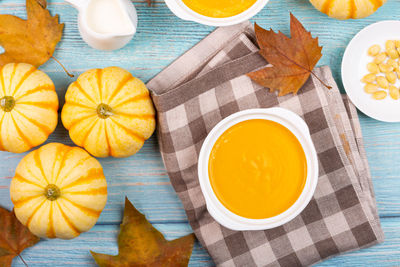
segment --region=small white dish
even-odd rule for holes
[[[303,119],[296,114],[288,110],[281,108],[270,108],[268,109],[250,109],[235,113],[229,116],[217,124],[211,131],[206,138],[203,144],[199,155],[198,168],[198,176],[201,189],[206,201],[207,209],[212,217],[219,223],[227,228],[238,231],[253,230],[261,230],[270,229],[282,225],[291,220],[301,213],[308,204],[314,194],[318,179],[318,158],[307,126]],[[240,122],[254,119],[263,119],[276,122],[284,126],[292,132],[297,138],[303,148],[306,157],[307,167],[307,174],[306,183],[300,196],[296,202],[287,210],[276,216],[264,219],[251,219],[240,216],[233,213],[229,210],[219,201],[212,188],[209,177],[208,169],[210,153],[217,139],[227,130],[234,125]]]
[[[126,13],[129,23],[131,23],[131,29],[126,32],[122,33],[100,33],[93,30],[89,25],[87,19],[88,15],[88,11],[91,9],[90,4],[95,0],[65,0],[78,10],[78,25],[80,34],[83,40],[90,46],[96,49],[101,50],[109,51],[118,49],[124,47],[133,37],[136,32],[138,20],[136,10],[134,6],[130,0],[114,0],[115,4],[120,5],[121,10]]]
[[[345,90],[350,99],[359,110],[365,114],[377,120],[388,122],[400,122],[400,100],[393,100],[389,95],[383,100],[374,100],[370,94],[365,93],[363,88],[365,84],[361,82],[362,77],[368,73],[366,65],[374,59],[367,54],[368,48],[374,44],[378,44],[384,49],[386,41],[400,39],[400,21],[383,21],[372,24],[366,27],[355,35],[346,48],[342,62],[342,79]],[[399,87],[400,83],[398,80],[395,86]]]
[[[226,26],[238,24],[247,20],[254,16],[263,9],[270,0],[258,0],[249,8],[243,12],[237,15],[231,17],[221,18],[214,18],[205,16],[198,13],[194,11],[185,5],[182,0],[164,0],[169,9],[178,17],[184,20],[187,20],[197,22],[201,24],[212,26]]]

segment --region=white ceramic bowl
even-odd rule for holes
[[[257,0],[255,4],[248,9],[241,13],[237,15],[231,17],[223,18],[215,18],[204,16],[192,10],[183,3],[182,0],[165,0],[166,4],[173,13],[178,17],[184,20],[194,21],[205,25],[216,26],[226,26],[238,24],[249,19],[254,16],[267,4],[269,0]]]
[[[208,135],[203,144],[199,155],[198,168],[198,173],[201,189],[206,201],[207,208],[212,217],[219,223],[227,228],[240,231],[249,230],[262,230],[269,229],[280,226],[296,217],[307,205],[313,196],[318,180],[318,161],[316,152],[307,126],[303,119],[296,114],[288,110],[281,108],[271,108],[267,109],[251,109],[235,113],[229,116],[217,124]],[[305,153],[307,165],[307,174],[305,186],[298,200],[288,209],[282,213],[276,216],[264,219],[251,219],[240,216],[233,213],[229,210],[219,201],[214,192],[210,183],[208,170],[208,166],[210,154],[213,147],[218,138],[227,130],[234,125],[240,122],[253,119],[263,119],[273,121],[281,124],[291,131],[298,139]]]

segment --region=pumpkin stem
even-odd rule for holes
[[[14,108],[15,104],[15,99],[11,96],[4,96],[4,97],[0,99],[0,106],[3,110],[5,112],[9,112]]]
[[[98,105],[97,109],[97,113],[100,118],[105,119],[113,115],[114,115],[112,108],[109,105],[102,103]]]
[[[48,184],[45,189],[44,192],[45,197],[49,200],[52,201],[56,200],[61,194],[59,187],[53,184]]]

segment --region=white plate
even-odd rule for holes
[[[389,95],[383,100],[376,100],[372,99],[371,95],[364,92],[363,88],[364,84],[360,81],[364,75],[368,73],[366,66],[373,58],[367,55],[367,51],[369,47],[375,44],[379,44],[384,51],[386,40],[400,40],[400,21],[382,21],[368,26],[355,35],[346,48],[342,62],[342,78],[344,87],[348,96],[358,109],[367,115],[378,120],[388,122],[400,122],[400,100],[392,100]],[[395,86],[399,87],[400,83],[398,80]]]

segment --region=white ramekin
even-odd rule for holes
[[[313,196],[318,180],[318,163],[317,154],[307,126],[303,119],[296,114],[288,110],[281,108],[270,108],[268,109],[250,109],[235,113],[229,116],[217,124],[208,135],[203,144],[199,155],[198,168],[198,173],[201,189],[206,201],[207,208],[212,217],[219,223],[227,228],[240,231],[249,230],[263,230],[277,227],[291,220],[301,213]],[[291,131],[297,138],[302,146],[306,157],[307,167],[307,174],[305,186],[298,200],[287,210],[276,216],[264,219],[249,219],[235,214],[228,210],[217,198],[213,190],[209,179],[208,166],[210,154],[213,147],[218,138],[228,129],[237,123],[253,119],[261,119],[270,120],[281,124]]]
[[[169,9],[178,17],[184,20],[194,21],[205,25],[216,26],[226,26],[238,24],[249,19],[254,16],[267,4],[269,0],[257,0],[255,4],[248,9],[241,13],[237,15],[231,17],[223,18],[215,18],[204,16],[194,11],[189,8],[180,0],[164,0]]]

